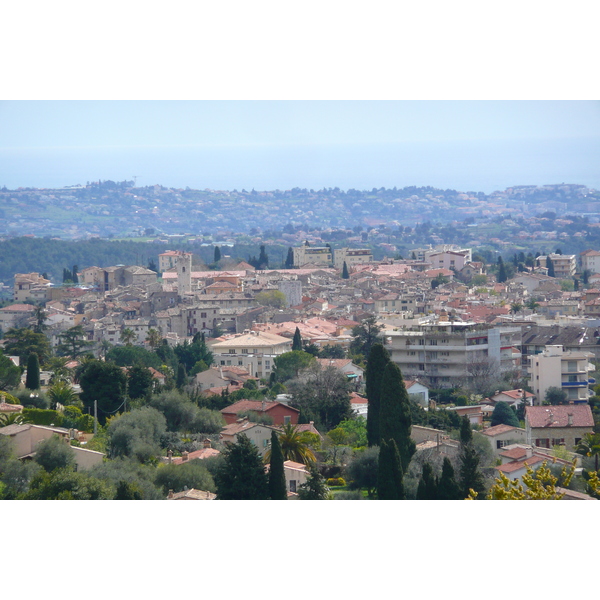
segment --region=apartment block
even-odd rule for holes
[[[589,384],[596,384],[594,379],[589,378],[589,372],[594,370],[594,366],[588,360],[593,357],[592,353],[581,351],[565,351],[562,345],[547,345],[541,353],[530,357],[528,370],[530,377],[529,383],[537,399],[535,405],[540,405],[544,401],[547,390],[551,387],[556,387],[565,391],[567,395],[567,400],[576,403],[587,403],[590,395]]]
[[[385,336],[390,341],[387,347],[392,359],[401,369],[405,379],[426,378],[430,387],[449,388],[459,385],[472,378],[482,369],[497,369],[501,372],[519,368],[521,356],[520,350],[521,332],[520,327],[504,326],[493,326],[472,322],[455,322],[438,320],[423,323],[415,328],[396,331],[386,331]]]
[[[301,268],[305,265],[322,265],[325,267],[330,267],[333,262],[332,248],[328,247],[312,247],[303,245],[303,246],[293,248],[293,254],[294,266],[297,268]]]

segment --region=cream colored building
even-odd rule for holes
[[[13,294],[13,300],[18,303],[22,303],[28,300],[46,300],[46,291],[51,282],[40,275],[36,272],[25,274],[18,273],[14,275]]]
[[[581,266],[583,272],[587,270],[594,274],[600,273],[600,252],[593,250],[586,250],[580,254],[581,260]]]
[[[299,268],[311,264],[323,265],[325,267],[330,267],[333,261],[332,251],[330,247],[311,247],[302,245],[304,246],[293,248],[294,267]]]
[[[292,340],[272,333],[261,331],[246,331],[241,334],[209,344],[209,348],[213,354],[216,366],[236,366],[243,367],[252,375],[259,378],[268,378],[272,372],[275,357],[292,350]]]
[[[372,251],[368,249],[361,249],[342,248],[334,250],[334,267],[339,270],[343,269],[344,261],[346,264],[349,271],[354,265],[367,263],[373,261]]]
[[[544,401],[547,390],[552,387],[560,388],[567,393],[567,400],[574,401],[587,402],[589,397],[589,385],[596,381],[589,379],[589,372],[594,370],[594,366],[589,361],[593,354],[588,352],[565,351],[562,345],[547,345],[541,353],[530,356],[528,370],[530,378],[529,383],[537,399],[535,404],[540,405]]]

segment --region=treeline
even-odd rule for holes
[[[14,273],[27,273],[31,272],[46,273],[54,284],[59,284],[63,282],[64,269],[76,264],[81,269],[91,266],[106,267],[122,264],[127,266],[136,265],[147,267],[152,263],[158,266],[158,255],[167,250],[183,250],[194,253],[200,262],[210,267],[214,261],[214,247],[188,243],[152,243],[129,241],[116,241],[97,239],[72,241],[40,238],[19,237],[0,241],[0,281],[11,286]],[[222,255],[240,261],[249,261],[265,252],[257,245],[242,244],[221,249]],[[287,254],[288,246],[270,246],[267,250],[270,268],[280,268]]]

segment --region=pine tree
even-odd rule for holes
[[[382,440],[379,451],[377,485],[377,496],[379,500],[400,500],[405,499],[405,494],[403,482],[403,473],[400,456],[397,445],[393,439],[388,440]]]
[[[368,400],[367,427],[367,437],[369,446],[378,446],[380,441],[379,428],[380,430],[380,406],[381,384],[384,370],[387,364],[390,360],[389,353],[382,344],[378,343],[373,345],[366,367],[366,393]]]
[[[229,446],[224,453],[224,463],[215,475],[215,482],[217,489],[217,496],[219,500],[265,500],[269,498],[269,486],[262,459],[256,446],[245,434],[239,434],[237,442]]]
[[[271,500],[287,500],[287,491],[285,474],[284,469],[284,458],[278,436],[276,432],[272,430],[271,437],[271,446],[269,476],[269,495]]]
[[[346,261],[344,261],[343,266],[342,273],[341,277],[344,279],[349,279],[349,274],[347,265]]]
[[[431,466],[428,462],[423,464],[421,477],[419,482],[416,496],[417,500],[438,500],[438,483]]]
[[[400,455],[402,471],[406,472],[411,459],[416,450],[416,444],[410,437],[412,421],[411,416],[410,400],[399,367],[390,360],[385,367],[381,384],[380,401],[380,440],[394,440]]]
[[[293,351],[301,351],[303,350],[302,339],[300,331],[298,327],[296,327],[295,332],[293,337],[292,350]]]
[[[511,408],[507,402],[500,401],[496,405],[492,414],[490,424],[492,427],[498,425],[503,424],[519,428],[520,424],[515,411]]]
[[[318,470],[316,463],[311,463],[308,468],[310,474],[305,483],[300,485],[298,492],[298,496],[300,500],[324,500],[328,499],[330,492],[329,488],[326,483],[325,479]]]
[[[464,499],[464,497],[457,482],[456,482],[454,469],[448,457],[444,457],[441,477],[439,478],[437,490],[439,500],[459,500]]]
[[[38,355],[33,352],[29,354],[27,364],[27,372],[25,386],[28,389],[32,390],[36,390],[40,389],[40,368]]]

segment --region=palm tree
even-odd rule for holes
[[[48,396],[51,401],[53,407],[55,410],[57,405],[68,406],[72,404],[77,400],[78,396],[73,390],[70,383],[64,380],[60,380],[53,384],[51,388],[48,391]]]
[[[0,427],[5,427],[9,425],[15,424],[20,425],[28,422],[28,419],[19,413],[5,414],[0,414]]]
[[[294,425],[289,423],[283,426],[283,431],[278,435],[284,460],[289,460],[307,465],[316,462],[316,457],[309,447],[308,442],[309,436],[305,435],[309,432],[302,432]],[[265,455],[265,461],[269,462],[271,453],[269,449]]]
[[[600,433],[587,433],[582,439],[576,447],[576,453],[589,457],[594,456],[595,460],[595,471],[598,471],[600,450]]]
[[[59,381],[70,381],[73,375],[73,369],[66,367],[67,363],[71,361],[70,357],[53,357],[48,360],[48,362],[44,365],[47,370],[52,371],[51,382],[53,384]]]
[[[120,335],[120,339],[125,345],[130,346],[132,345],[132,341],[135,339],[136,335],[134,331],[130,328],[125,328],[121,331]]]
[[[515,315],[523,309],[523,305],[519,302],[513,302],[512,304],[511,302],[510,310],[511,314]]]
[[[526,302],[526,307],[531,310],[535,313],[536,309],[540,306],[538,302],[533,298],[532,298]]]
[[[152,328],[148,330],[146,339],[145,340],[153,350],[158,346],[159,346],[162,340],[162,336],[159,330]]]

